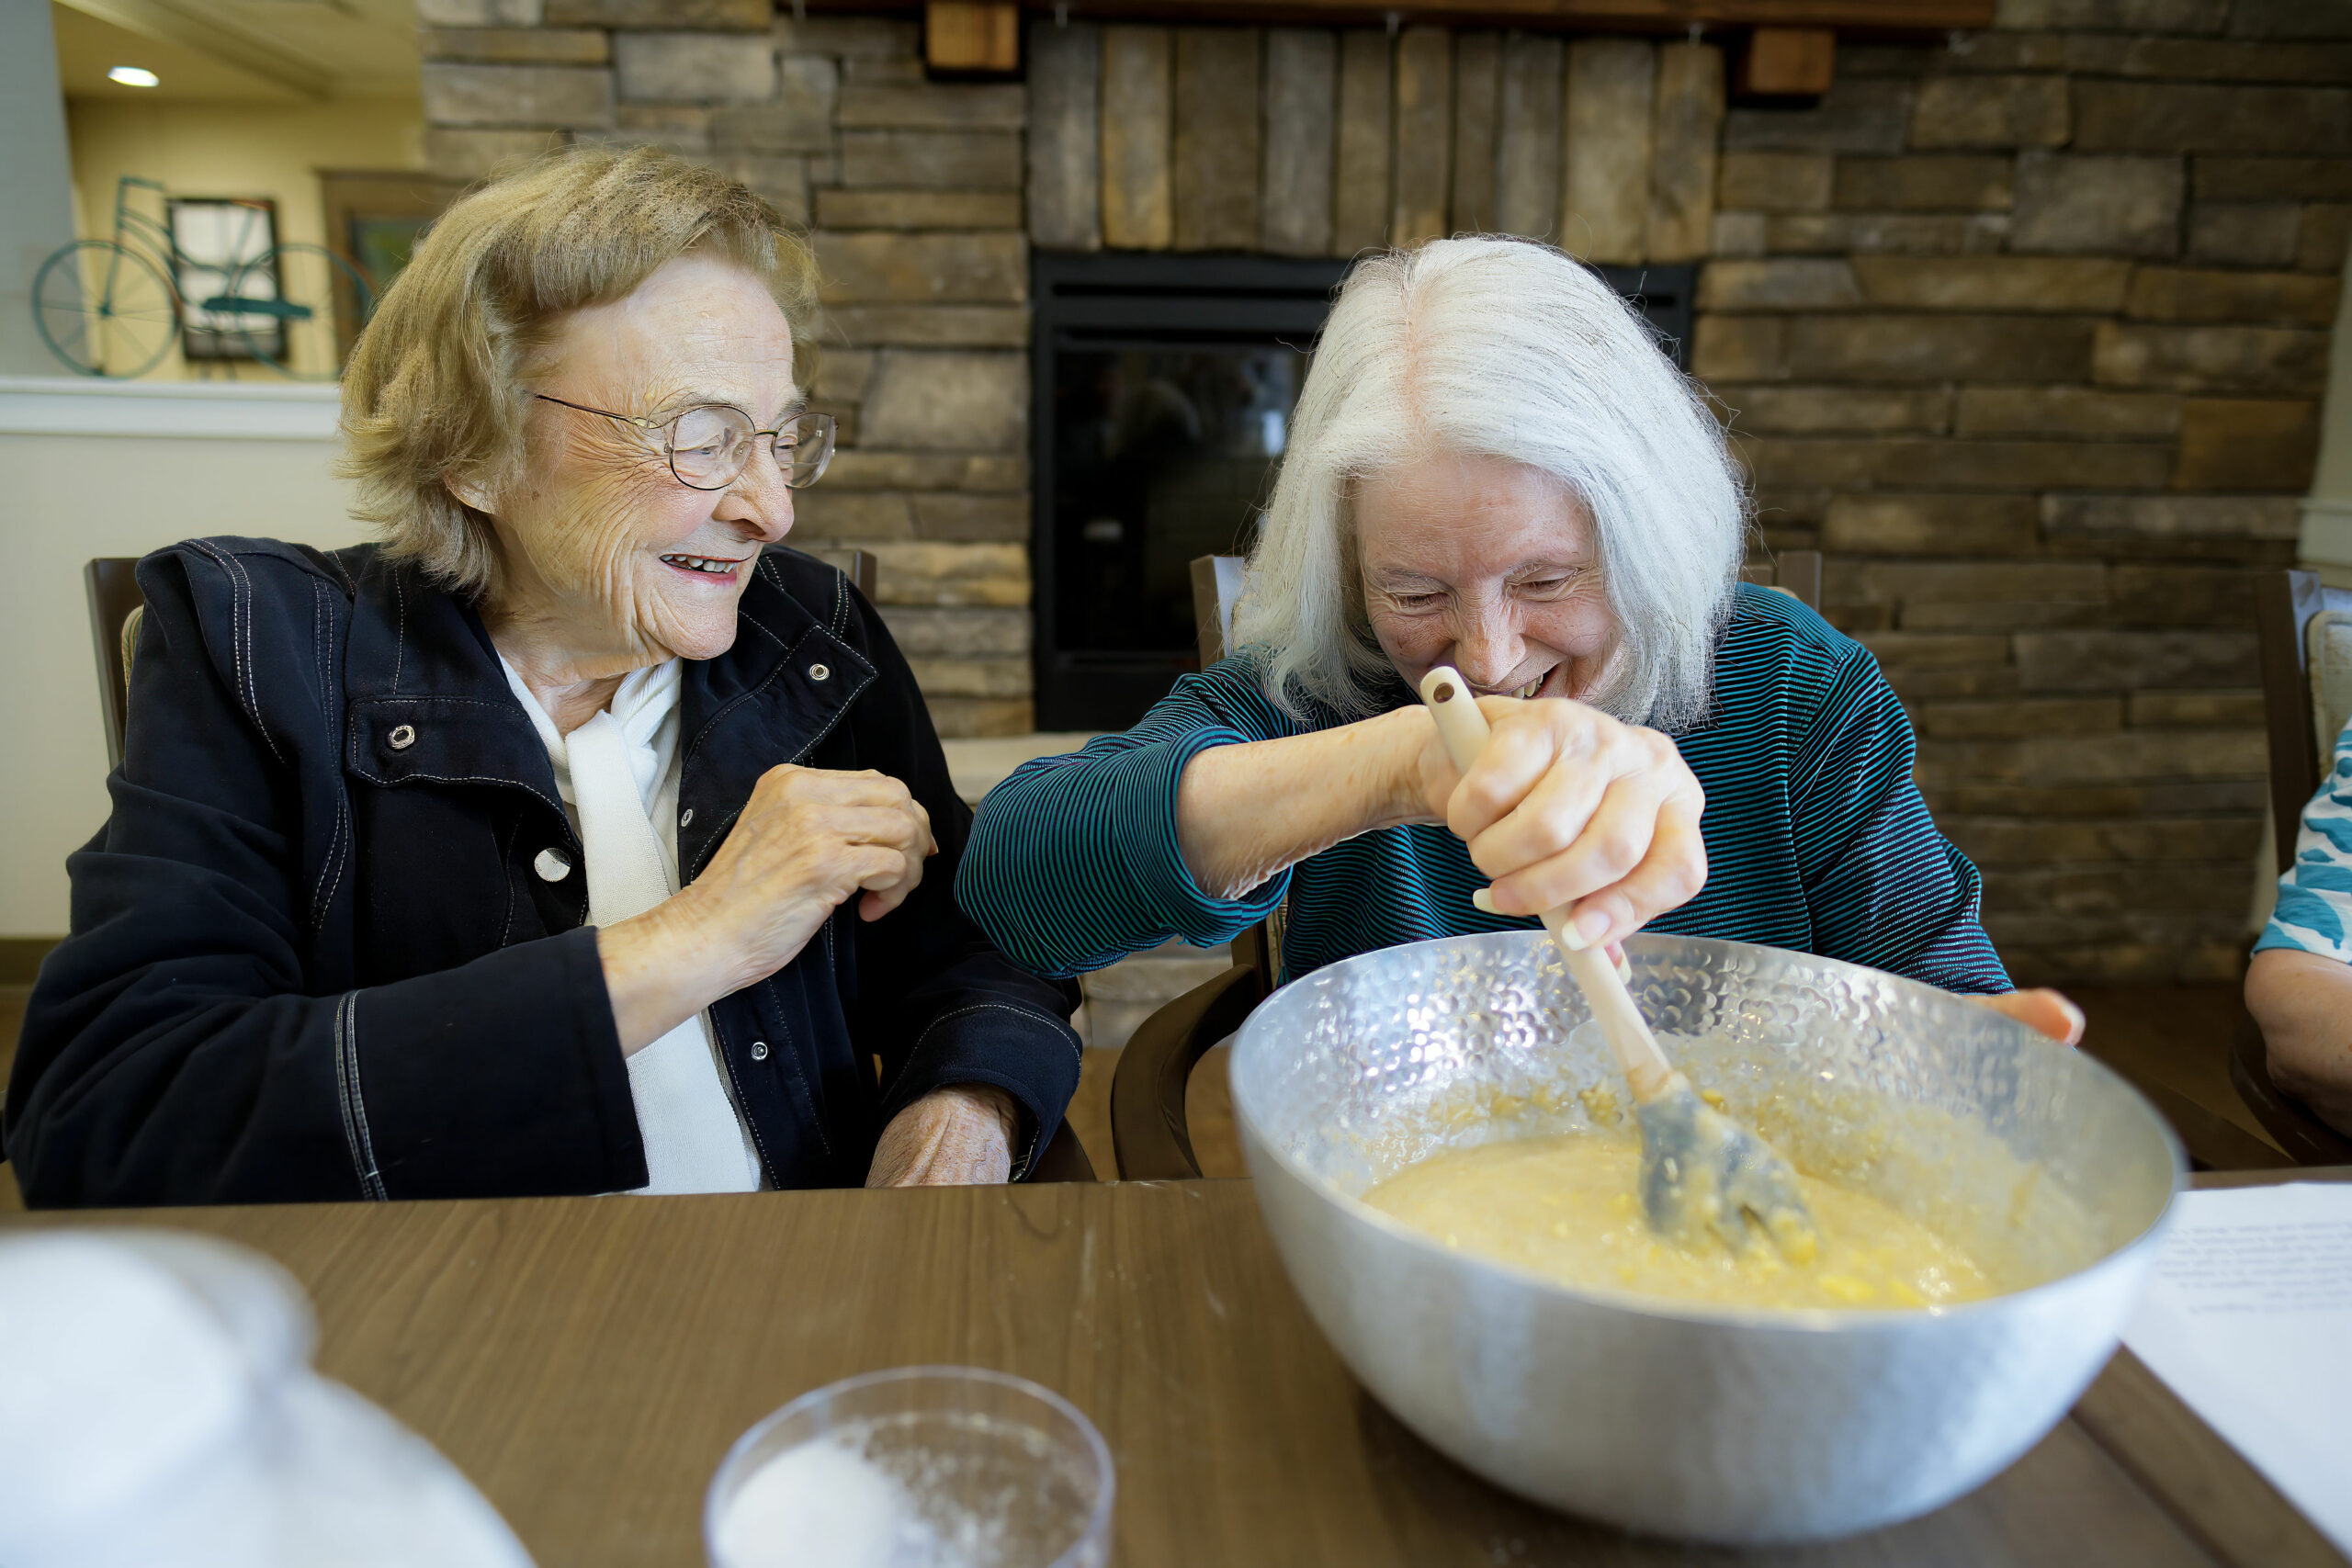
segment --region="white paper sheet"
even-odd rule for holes
[[[2266,1476],[2347,1556],[2352,1556],[2352,1184],[2294,1183],[2182,1193],[2147,1295],[2123,1335],[2124,1343],[2181,1398]]]

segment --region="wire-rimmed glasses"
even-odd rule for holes
[[[775,430],[760,430],[743,410],[722,404],[698,404],[662,421],[587,407],[544,394],[534,394],[538,400],[627,423],[660,440],[673,475],[682,484],[701,491],[720,491],[733,484],[748,465],[760,437],[773,437],[774,452],[788,489],[805,489],[821,477],[833,453],[838,428],[830,413],[801,412],[786,416]]]

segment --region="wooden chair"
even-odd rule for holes
[[[1824,556],[1817,550],[1781,551],[1774,560],[1742,567],[1741,579],[1749,583],[1787,592],[1818,614],[1821,603]]]
[[[84,574],[99,677],[100,711],[107,745],[109,769],[121,765],[126,721],[129,670],[144,601],[135,579],[136,558],[96,558],[86,562]]]
[[[2281,875],[2293,864],[2301,814],[2332,765],[2335,739],[2346,717],[2342,711],[2320,711],[2329,704],[2324,683],[2312,681],[2312,623],[2327,611],[2352,620],[2352,591],[2324,587],[2315,572],[2282,571],[2264,574],[2256,584],[2256,615],[2267,733],[2275,862]],[[2352,1143],[2278,1087],[2268,1073],[2266,1043],[2253,1017],[2242,1011],[2231,1046],[2231,1082],[2267,1132],[2299,1164],[2352,1164]]]

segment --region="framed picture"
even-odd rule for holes
[[[276,300],[283,288],[272,254],[278,239],[276,203],[266,197],[173,197],[167,203],[176,286],[181,300],[183,353],[189,361],[216,363],[277,359],[285,354],[283,320],[266,311],[240,310],[241,300]]]
[[[406,263],[422,233],[464,187],[414,172],[320,171],[327,243],[356,266],[379,302]],[[340,355],[346,357],[363,322],[349,288],[338,281],[334,303]]]

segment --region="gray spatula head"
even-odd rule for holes
[[[1635,1107],[1643,1145],[1640,1194],[1651,1226],[1667,1235],[1687,1235],[1709,1229],[1737,1251],[1761,1241],[1776,1247],[1792,1262],[1808,1262],[1817,1249],[1817,1234],[1791,1165],[1757,1134],[1704,1103],[1679,1072],[1666,1090]]]

